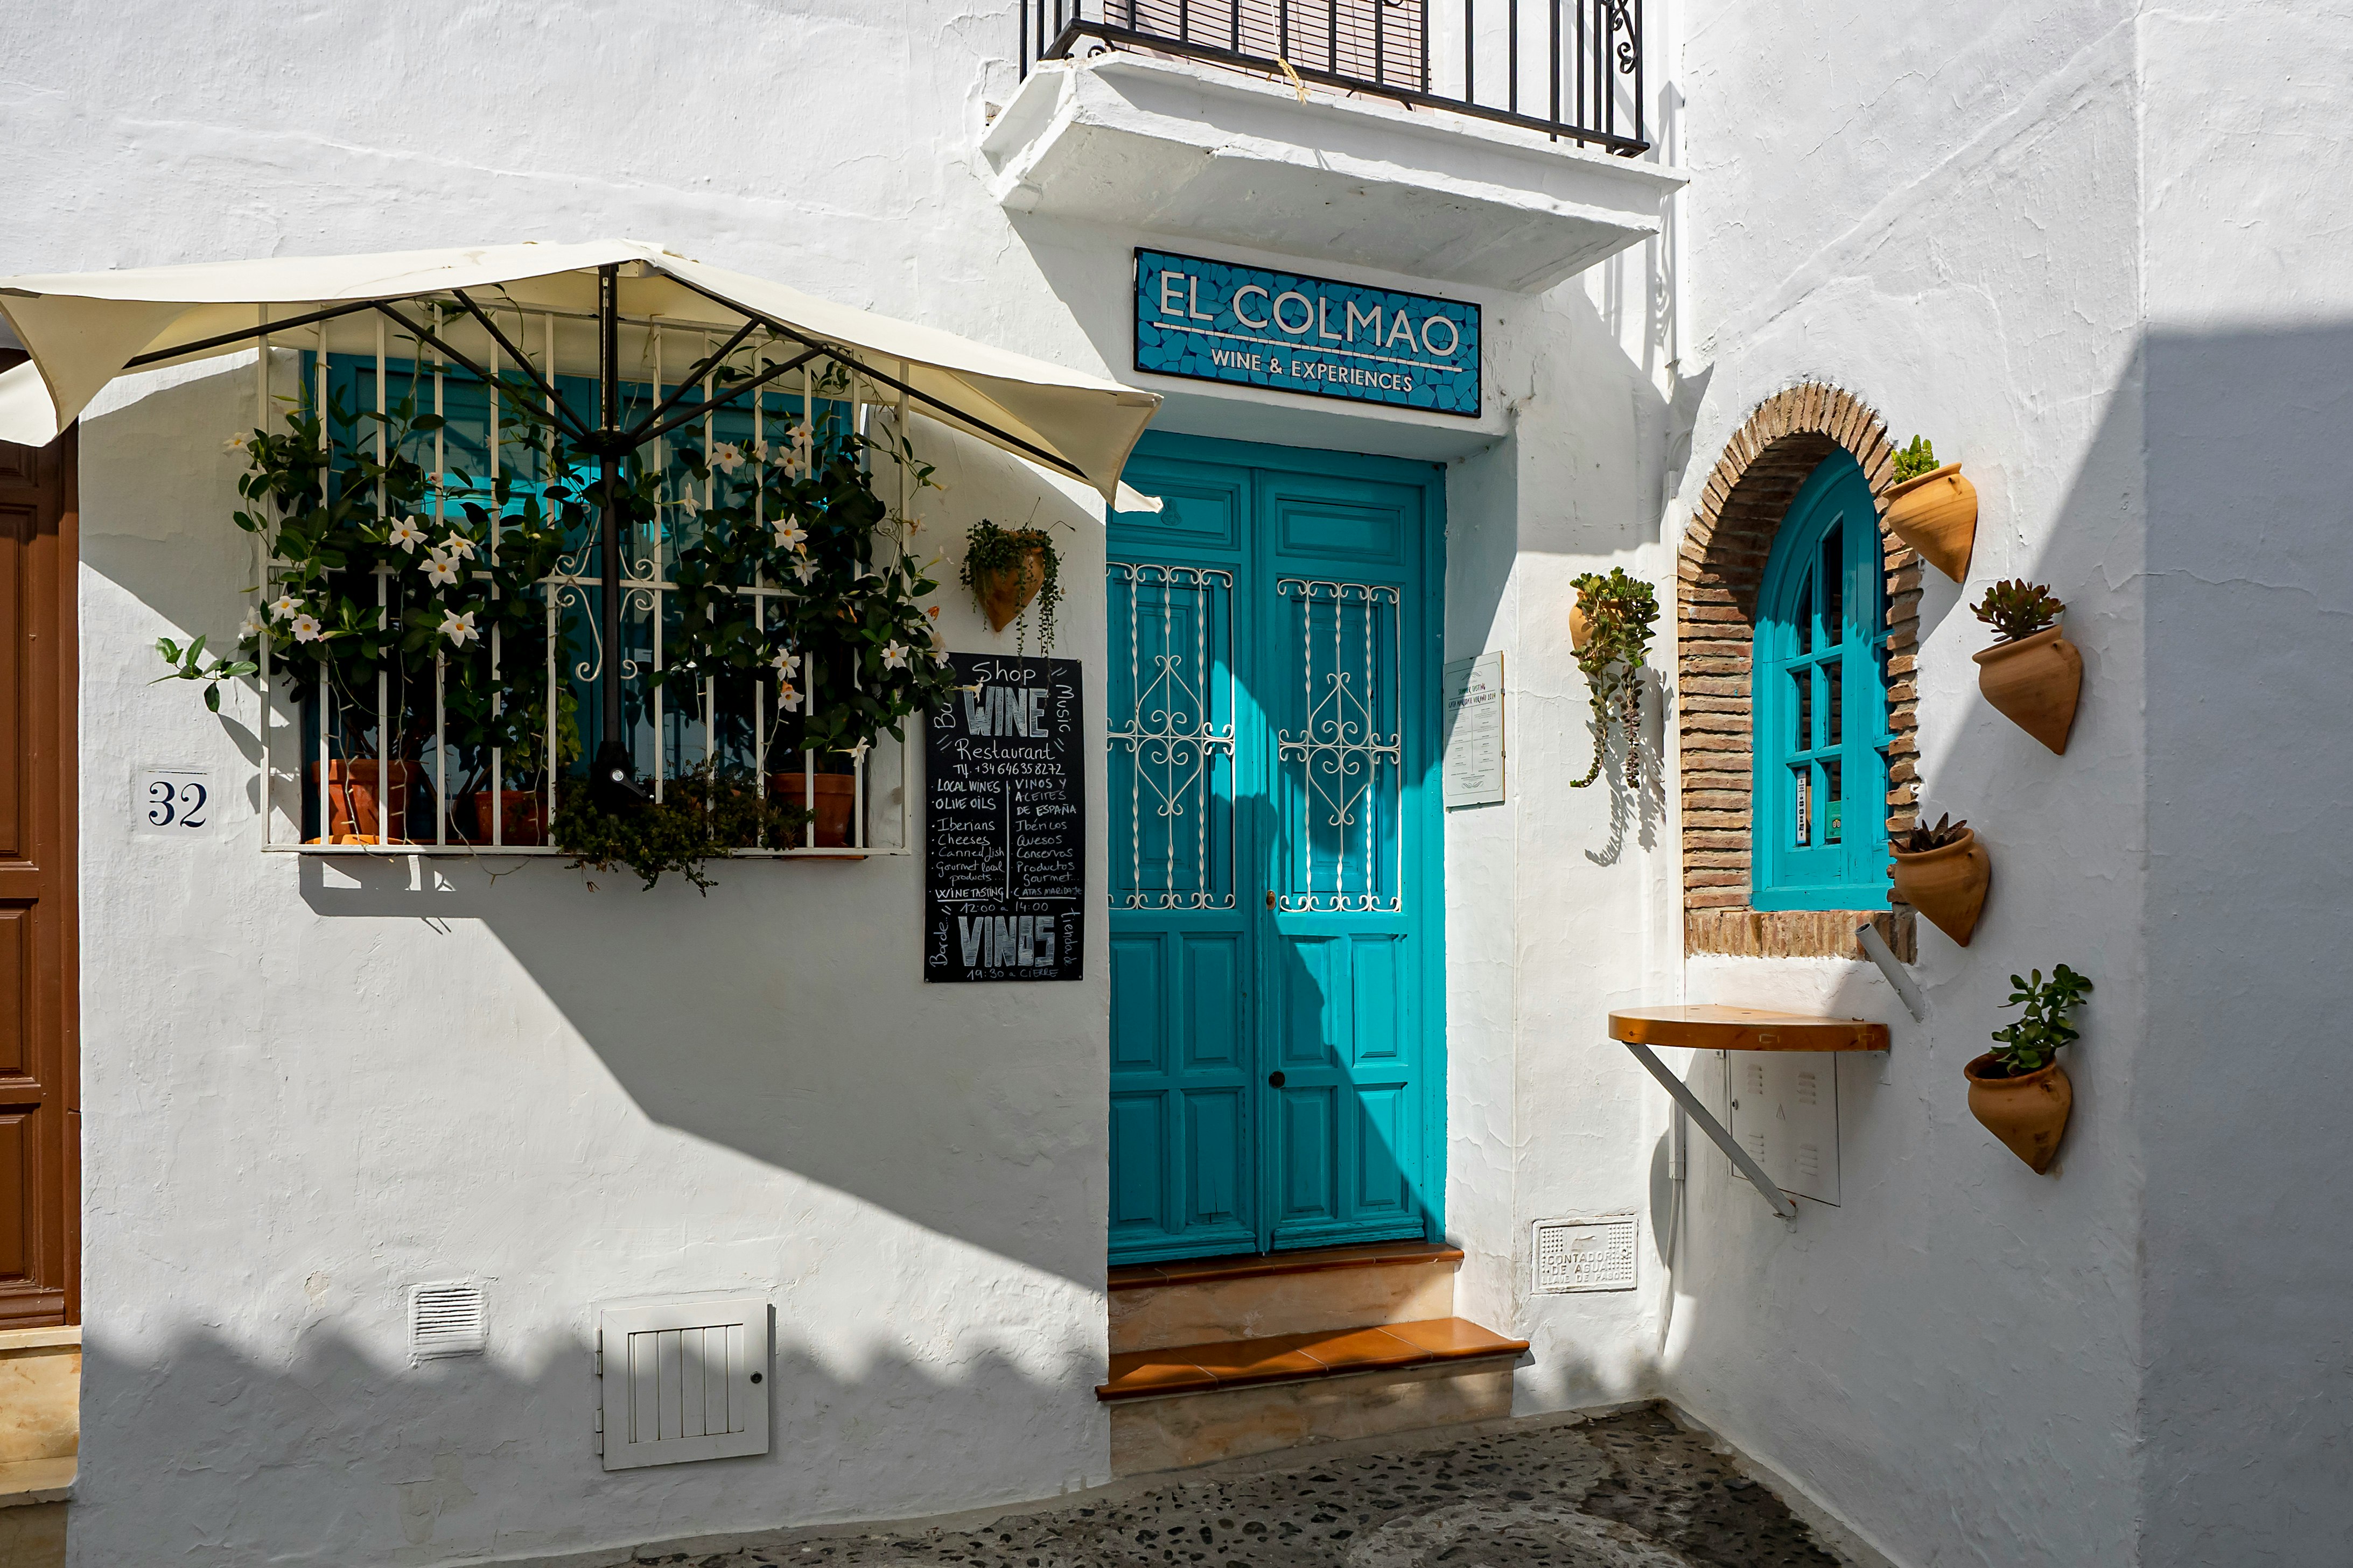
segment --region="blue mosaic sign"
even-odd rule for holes
[[[1138,248],[1136,253],[1135,368],[1139,371],[1382,404],[1472,418],[1481,414],[1480,306],[1437,298]]]

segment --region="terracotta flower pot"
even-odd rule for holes
[[[1002,631],[1037,597],[1044,584],[1044,546],[1042,542],[1025,544],[1016,563],[982,569],[975,574],[976,586],[985,613],[994,631]]]
[[[1960,474],[1961,465],[1955,462],[1894,487],[1886,494],[1885,522],[1889,530],[1956,583],[1965,581],[1972,553],[1978,500],[1973,484]]]
[[[1569,625],[1572,647],[1574,651],[1582,651],[1589,643],[1591,637],[1590,621],[1582,609],[1573,605],[1569,613]]]
[[[1977,1120],[2039,1174],[2052,1163],[2073,1108],[2072,1081],[2056,1061],[2034,1072],[2015,1078],[1984,1077],[1996,1059],[1989,1054],[1976,1058],[1965,1066],[1970,1110]]]
[[[495,793],[503,819],[500,838],[503,846],[534,846],[547,843],[546,797],[543,792],[502,789]],[[492,792],[483,789],[473,795],[474,844],[488,845],[492,841]]]
[[[814,775],[816,847],[849,847],[858,785],[855,774],[821,773]],[[810,775],[794,772],[771,774],[772,798],[779,805],[795,809],[810,809],[807,783]]]
[[[2078,650],[2063,637],[2062,626],[2056,625],[2024,638],[1999,643],[1972,656],[1980,667],[1980,689],[1990,704],[2057,754],[2064,754],[2080,692],[2083,665]]]
[[[371,844],[378,842],[379,763],[373,759],[331,760],[326,763],[328,818],[326,842],[336,844]],[[417,774],[417,763],[397,760],[389,765],[389,792],[382,825],[385,843],[408,843],[406,822],[409,797]],[[313,763],[309,771],[314,790],[320,775],[320,764]]]
[[[1972,829],[1965,829],[1957,841],[1917,854],[1894,850],[1893,885],[1895,893],[1958,944],[1968,946],[1989,886],[1990,858]]]

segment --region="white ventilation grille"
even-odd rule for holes
[[[1540,1293],[1627,1290],[1636,1288],[1636,1223],[1631,1215],[1584,1219],[1567,1219],[1538,1222],[1535,1227],[1535,1290]]]
[[[607,1470],[768,1452],[769,1311],[762,1298],[733,1298],[604,1310],[599,1326],[598,1370],[602,1382],[598,1433]]]
[[[484,1290],[478,1283],[464,1281],[417,1285],[410,1291],[410,1348],[413,1361],[484,1352],[487,1343],[487,1303]]]

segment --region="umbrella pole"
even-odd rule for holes
[[[619,429],[617,313],[617,265],[608,264],[598,267],[598,348],[600,414],[596,447],[599,461],[599,573],[602,587],[598,610],[604,653],[601,711],[603,736],[595,766],[594,792],[600,806],[610,813],[646,802],[647,795],[635,784],[632,749],[626,739],[621,646],[624,596],[620,537],[619,467],[628,438]]]

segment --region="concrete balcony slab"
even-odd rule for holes
[[[1422,279],[1535,293],[1660,233],[1663,202],[1688,176],[1660,164],[1602,153],[1469,116],[1269,83],[1221,68],[1122,52],[1039,65],[990,126],[981,145],[994,196],[1006,208],[1240,245],[1316,262],[1355,264]]]

